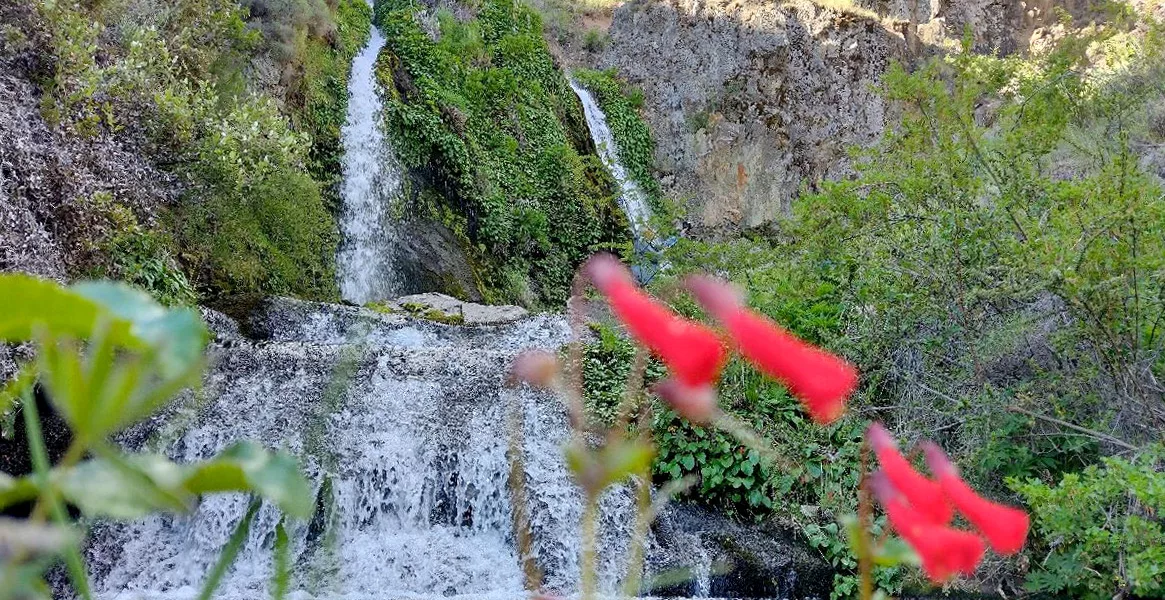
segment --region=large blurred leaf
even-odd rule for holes
[[[52,334],[66,334],[76,337],[86,337],[90,335],[103,315],[109,316],[97,302],[68,290],[53,282],[19,274],[0,274],[0,300],[3,304],[3,309],[0,313],[0,341],[18,342],[31,340],[37,327],[44,327]],[[110,328],[109,335],[121,344],[132,347],[141,345],[130,332],[130,324],[127,320],[112,319],[109,324]]]
[[[77,536],[65,526],[38,524],[28,521],[0,517],[0,557],[8,558],[15,557],[22,561],[36,559],[41,557],[57,555],[69,546],[77,542]]]
[[[308,482],[301,472],[295,458],[284,453],[272,453],[253,442],[240,442],[229,448],[212,461],[198,465],[186,482],[187,488],[195,493],[242,490],[250,490],[275,503],[288,515],[303,519],[310,518],[314,505],[314,499]]]
[[[154,351],[160,375],[167,379],[179,376],[200,360],[208,335],[205,327],[197,312],[190,308],[167,309],[159,304],[145,292],[121,283],[102,281],[88,281],[75,284],[71,289],[81,296],[99,305],[117,318],[130,323],[130,332]]]
[[[57,471],[54,476],[66,498],[88,515],[124,519],[138,518],[156,511],[184,511],[191,506],[198,495],[217,492],[251,492],[278,505],[289,516],[306,519],[311,516],[313,501],[309,484],[300,471],[296,459],[284,453],[272,453],[254,443],[244,442],[230,447],[214,459],[193,465],[179,465],[157,455],[140,455],[122,458],[113,453],[106,453],[100,458],[87,461],[63,473]]]
[[[185,488],[186,469],[160,456],[143,455],[121,459],[111,455],[109,457],[86,461],[59,475],[59,486],[65,497],[88,515],[124,519],[139,518],[156,511],[184,511],[193,503],[193,494]]]

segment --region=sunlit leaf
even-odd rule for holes
[[[38,326],[53,334],[66,334],[75,337],[88,337],[103,316],[111,317],[97,302],[64,288],[53,282],[21,274],[0,274],[0,298],[3,302],[4,310],[0,312],[0,341],[11,342],[30,341]],[[130,332],[130,323],[126,320],[109,318],[109,335],[119,343],[131,347],[137,347],[141,345]]]
[[[275,503],[288,515],[303,519],[310,518],[314,506],[314,502],[309,484],[300,471],[298,463],[295,458],[283,453],[271,453],[258,444],[251,442],[240,442],[230,447],[213,460],[196,466],[186,482],[186,486],[192,493],[250,490]]]
[[[150,346],[154,353],[161,376],[167,379],[179,376],[200,360],[208,336],[206,328],[197,312],[190,308],[166,309],[145,292],[121,283],[101,281],[89,281],[76,284],[70,288],[81,296],[90,300],[121,320],[130,323],[130,331],[134,336]]]

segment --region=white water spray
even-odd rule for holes
[[[402,170],[381,127],[383,108],[375,76],[375,63],[386,40],[377,28],[373,26],[368,44],[354,59],[349,84],[349,98],[346,123],[342,130],[342,142],[344,151],[341,195],[343,203],[341,222],[342,241],[337,260],[338,275],[341,294],[344,299],[359,304],[398,296],[401,284],[394,269],[396,238],[392,208],[401,188]]]

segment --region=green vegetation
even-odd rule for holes
[[[202,298],[251,293],[283,293],[327,300],[336,296],[333,264],[337,235],[324,198],[338,174],[339,129],[345,112],[347,72],[351,58],[368,36],[370,14],[363,0],[342,0],[332,9],[321,0],[243,5],[233,0],[180,0],[168,11],[140,12],[118,3],[72,4],[44,0],[35,4],[52,44],[46,49],[55,65],[41,103],[46,120],[78,135],[141,133],[153,160],[185,181],[182,200],[162,220],[167,229],[155,235],[123,235],[109,242],[97,267],[112,275],[126,277],[169,302],[190,302],[192,297],[173,269],[175,258]],[[288,92],[284,99],[243,80],[248,63],[272,59]],[[123,214],[119,218],[125,223],[142,215]]]
[[[839,570],[834,597],[855,594],[854,559],[838,532],[837,519],[856,510],[861,431],[868,419],[884,420],[910,441],[934,437],[963,465],[969,481],[990,496],[1015,502],[1018,490],[1037,515],[1030,557],[1005,564],[1011,575],[1035,590],[1098,598],[1128,593],[1161,598],[1161,574],[1145,565],[1160,564],[1159,492],[1160,458],[1144,446],[1161,438],[1160,380],[1165,376],[1165,287],[1165,189],[1145,169],[1138,151],[1156,139],[1165,79],[1161,70],[1162,38],[1156,29],[1141,39],[1099,27],[1063,41],[1055,51],[1033,58],[978,56],[966,51],[908,70],[896,66],[884,79],[885,94],[902,109],[902,120],[874,147],[856,152],[856,176],[803,195],[773,230],[715,243],[681,240],[666,254],[675,274],[704,271],[734,280],[748,291],[749,304],[803,337],[847,355],[864,374],[848,417],[826,428],[808,427],[799,407],[780,386],[731,363],[720,384],[721,406],[756,428],[789,463],[770,467],[725,436],[694,429],[665,411],[657,415],[657,480],[696,475],[691,497],[749,514],[795,523]],[[882,570],[877,579],[886,592],[914,585],[897,570]],[[592,353],[625,372],[631,354],[612,354],[607,340]],[[672,307],[691,316],[697,311],[687,298],[674,298]],[[1116,451],[1131,453],[1133,458],[1091,464]],[[676,281],[665,278],[653,284],[667,298]],[[1088,577],[1069,577],[1070,570],[1095,569]]]
[[[182,389],[199,381],[204,363],[203,351],[208,335],[196,311],[188,308],[165,310],[142,292],[121,284],[85,281],[68,288],[22,275],[0,275],[0,296],[5,298],[5,312],[0,317],[0,343],[35,342],[38,356],[0,391],[0,415],[19,414],[23,420],[33,473],[0,474],[0,510],[31,502],[33,507],[25,520],[4,519],[0,525],[7,552],[0,556],[0,598],[46,598],[50,594],[43,573],[62,558],[74,590],[81,599],[92,597],[80,546],[85,522],[70,516],[67,506],[75,507],[85,519],[134,520],[156,512],[181,513],[192,509],[204,493],[251,492],[251,505],[208,577],[200,597],[209,598],[233,561],[263,500],[294,518],[307,519],[313,511],[311,491],[294,458],[247,442],[238,442],[211,459],[193,464],[176,464],[160,455],[123,453],[109,438],[148,416]],[[68,424],[72,441],[56,465],[50,465],[33,387],[38,382],[56,411]],[[275,562],[285,572],[276,574],[276,580],[286,579],[287,560]]]
[[[642,91],[627,89],[616,77],[615,70],[601,71],[580,69],[573,72],[574,78],[594,94],[606,117],[608,125],[617,145],[620,162],[631,176],[647,194],[654,208],[660,208],[662,196],[660,185],[654,176],[654,144],[650,130],[639,113],[644,101]]]
[[[1042,568],[1027,576],[1028,591],[1061,594],[1092,600],[1111,598],[1115,589],[1139,598],[1165,598],[1165,531],[1160,518],[1165,512],[1165,449],[1159,444],[1146,449],[1133,459],[1104,458],[1101,465],[1091,465],[1081,472],[1066,474],[1055,486],[1036,480],[1025,482],[1012,481],[1012,485],[1033,510],[1035,527],[1042,542],[1037,552],[1044,557]]]
[[[379,77],[389,93],[385,108],[396,151],[423,189],[413,194],[420,213],[443,222],[457,234],[475,267],[488,302],[514,301],[560,305],[565,299],[577,264],[598,249],[628,248],[628,222],[616,204],[614,183],[596,155],[587,152],[589,137],[578,100],[555,65],[542,38],[542,24],[536,12],[515,0],[483,0],[473,18],[462,20],[444,9],[428,15],[420,5],[401,0],[380,1],[375,16],[388,41],[379,63]],[[426,27],[434,28],[435,41]]]
[[[305,49],[298,53],[302,58],[302,73],[298,78],[298,90],[293,96],[297,109],[292,116],[296,127],[311,137],[312,145],[308,155],[308,164],[312,177],[323,184],[328,207],[334,215],[339,211],[338,185],[341,172],[340,161],[342,157],[341,136],[347,109],[347,83],[352,60],[363,47],[369,36],[372,16],[369,4],[363,0],[346,0],[339,3],[336,12],[336,28],[333,35],[305,37]]]

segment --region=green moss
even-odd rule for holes
[[[393,0],[378,4],[377,19],[389,42],[378,64],[378,77],[388,92],[387,119],[400,158],[429,193],[418,193],[419,207],[447,226],[461,239],[480,278],[485,299],[495,302],[530,301],[551,304],[564,302],[576,266],[597,248],[618,248],[629,240],[626,222],[617,207],[615,185],[597,157],[586,153],[585,141],[571,129],[582,121],[581,108],[561,72],[557,69],[542,38],[539,16],[523,4],[507,0],[482,1],[476,18],[462,21],[446,11],[436,13],[441,38],[434,43],[419,22],[420,6],[407,1]],[[515,284],[515,274],[525,283]]]
[[[385,303],[379,302],[369,302],[363,307],[381,314],[394,314],[398,311],[391,306]]]
[[[293,118],[296,127],[310,136],[312,141],[308,156],[308,166],[313,178],[324,184],[325,198],[333,214],[339,209],[338,186],[341,170],[342,149],[341,130],[345,122],[348,97],[347,89],[352,60],[367,42],[371,27],[371,9],[364,0],[340,0],[336,10],[336,33],[332,37],[308,37],[303,53],[302,74],[298,79],[299,86]]]

